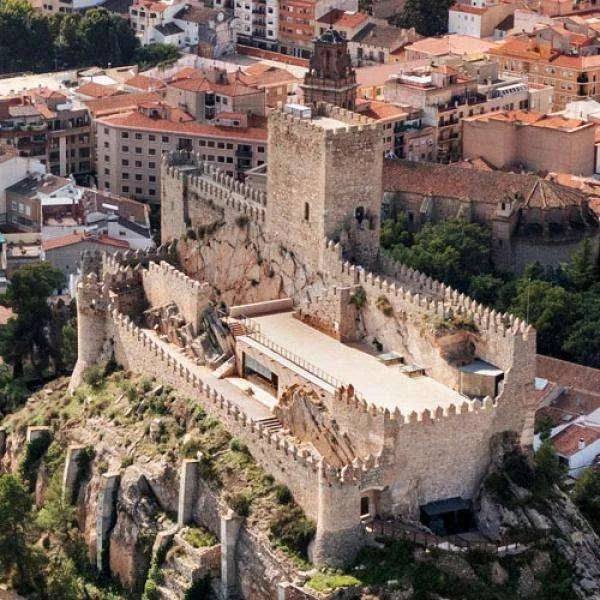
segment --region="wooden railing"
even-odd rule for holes
[[[440,536],[408,527],[400,521],[376,519],[365,523],[365,532],[370,536],[403,540],[427,548],[434,548],[456,552],[465,552],[478,551],[496,555],[519,554],[529,549],[534,541],[547,538],[550,530],[537,530],[535,537],[530,543],[514,542],[502,542],[472,541],[458,535]]]

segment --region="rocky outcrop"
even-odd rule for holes
[[[554,490],[553,497],[541,502],[527,502],[531,493],[507,478],[508,488],[503,502],[485,484],[481,486],[475,503],[477,524],[481,531],[492,538],[499,539],[511,533],[517,532],[548,531],[548,542],[567,560],[573,572],[573,585],[578,597],[587,599],[600,597],[600,538],[581,514],[568,495],[557,488]],[[533,596],[537,588],[535,574],[548,571],[549,557],[536,551],[531,567],[519,574],[519,590],[523,597]],[[497,436],[492,449],[492,463],[488,474],[504,472],[504,459],[514,448],[512,440],[506,436]]]

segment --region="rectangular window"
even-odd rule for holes
[[[154,134],[149,134],[149,141],[155,141],[156,137]]]
[[[135,193],[139,195],[143,194],[142,193],[142,189],[138,187],[136,188],[135,189]]]
[[[121,132],[121,138],[124,139],[129,138],[129,133],[127,132]]]
[[[140,161],[135,161],[135,167],[138,168],[142,168],[142,162]]]
[[[148,168],[153,169],[156,167],[156,163],[154,162],[149,162],[148,164]]]
[[[142,134],[140,133],[135,133],[135,139],[137,140],[141,140],[142,138]]]
[[[141,154],[142,152],[142,148],[140,147],[136,147],[135,149],[135,153],[137,154]]]
[[[152,148],[151,147],[148,151],[149,155],[155,155],[156,153],[156,149]]]
[[[206,146],[206,141],[204,140],[200,140],[199,142],[199,146],[203,147]]]
[[[217,145],[218,148],[220,149],[224,149],[225,147],[224,143],[223,142],[219,142]]]
[[[148,178],[149,182],[153,182],[152,183],[156,181],[156,176],[152,175],[149,175]]]
[[[129,173],[125,172],[122,173],[122,178],[125,179],[129,179]]]
[[[169,137],[167,136],[162,136],[161,140],[162,140],[163,143],[168,143],[169,141]]]
[[[129,152],[129,147],[127,146],[122,146],[122,152]]]
[[[135,180],[138,181],[142,181],[142,179],[143,179],[141,174],[135,174]]]
[[[128,166],[129,164],[129,160],[127,159],[122,159],[121,163],[123,167],[124,166]]]
[[[129,186],[122,186],[122,192],[124,193],[128,193],[129,191]]]
[[[148,191],[150,196],[154,196],[156,193],[155,189],[151,188]]]

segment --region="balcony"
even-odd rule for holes
[[[475,92],[460,96],[454,96],[449,102],[436,105],[438,113],[447,112],[458,108],[465,105],[470,106],[485,103],[487,98],[483,95]]]

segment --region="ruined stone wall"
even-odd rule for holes
[[[164,260],[160,264],[153,262],[149,264],[147,269],[141,270],[143,290],[148,301],[152,307],[164,306],[170,302],[174,302],[185,320],[193,326],[194,332],[198,333],[203,312],[209,304],[210,294],[210,286],[206,283],[201,283],[190,278]]]

